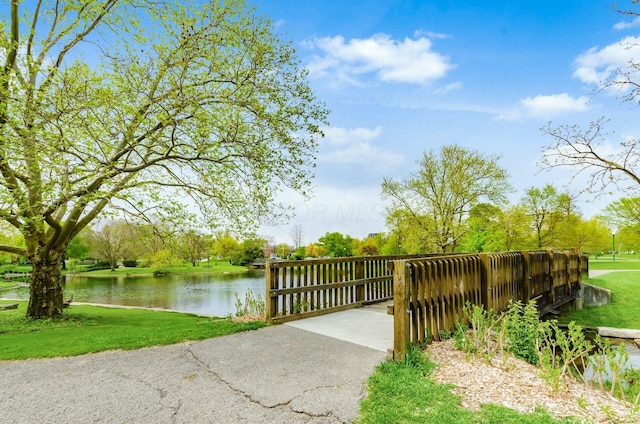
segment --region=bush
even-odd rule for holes
[[[99,261],[91,265],[86,268],[87,271],[106,270],[110,270],[111,268],[110,263],[107,261]]]
[[[500,329],[506,337],[507,351],[533,365],[537,365],[539,360],[538,349],[537,344],[544,332],[539,319],[535,301],[531,301],[525,305],[520,301],[510,304],[507,310],[502,316],[500,325]]]
[[[129,268],[133,268],[137,267],[138,263],[137,260],[123,260],[123,266]]]

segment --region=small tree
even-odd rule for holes
[[[241,244],[232,236],[229,231],[225,231],[216,234],[213,243],[213,253],[221,258],[232,262],[234,258],[240,257],[241,248]]]
[[[306,246],[305,251],[306,256],[315,258],[324,256],[327,254],[325,248],[322,246],[316,243],[310,243],[310,244]]]
[[[337,232],[333,232],[331,233],[327,233],[318,239],[318,244],[323,247],[327,255],[331,257],[347,257],[353,255],[353,239],[348,235],[344,235]]]
[[[368,237],[361,242],[358,248],[358,254],[362,256],[372,256],[379,255],[380,251],[375,239],[372,237]]]
[[[117,262],[122,259],[130,256],[131,239],[129,226],[124,221],[109,221],[104,223],[98,228],[94,229],[90,229],[87,236],[91,247],[92,256],[96,258],[108,261],[111,271],[114,271],[117,266]]]
[[[290,245],[286,243],[279,243],[279,244],[275,246],[275,253],[281,258],[288,258],[291,252],[296,250],[292,249]]]
[[[303,244],[304,233],[303,228],[302,226],[298,224],[293,226],[290,233],[293,243],[293,249],[295,250],[302,246]]]
[[[206,255],[208,256],[209,251],[208,247],[210,244],[207,236],[196,232],[192,229],[181,235],[181,242],[180,244],[183,255],[194,267],[198,266],[201,259]]]

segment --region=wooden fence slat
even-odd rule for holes
[[[396,360],[403,360],[410,345],[410,322],[408,316],[410,312],[409,305],[409,300],[410,296],[409,287],[406,280],[407,268],[405,260],[399,260],[394,262],[393,274],[394,278],[394,351],[393,358]]]

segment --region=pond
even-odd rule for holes
[[[103,277],[67,276],[63,285],[65,299],[73,295],[74,302],[86,302],[104,304],[159,308],[184,312],[223,317],[236,312],[236,294],[243,302],[249,289],[256,297],[260,295],[264,300],[265,292],[265,271],[249,271],[245,273],[172,275],[161,277],[116,275]],[[0,298],[15,299],[28,299],[28,288],[24,287],[0,292]]]

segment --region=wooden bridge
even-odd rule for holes
[[[481,254],[417,255],[376,256],[294,261],[266,262],[266,298],[267,320],[274,324],[315,316],[374,303],[393,300],[389,313],[394,315],[394,346],[391,355],[398,359],[402,358],[412,343],[424,343],[429,338],[437,340],[442,331],[454,331],[457,317],[462,317],[465,302],[480,305],[497,313],[504,311],[512,301],[536,301],[541,316],[577,298],[583,273],[589,272],[587,256],[572,252],[540,250]]]

